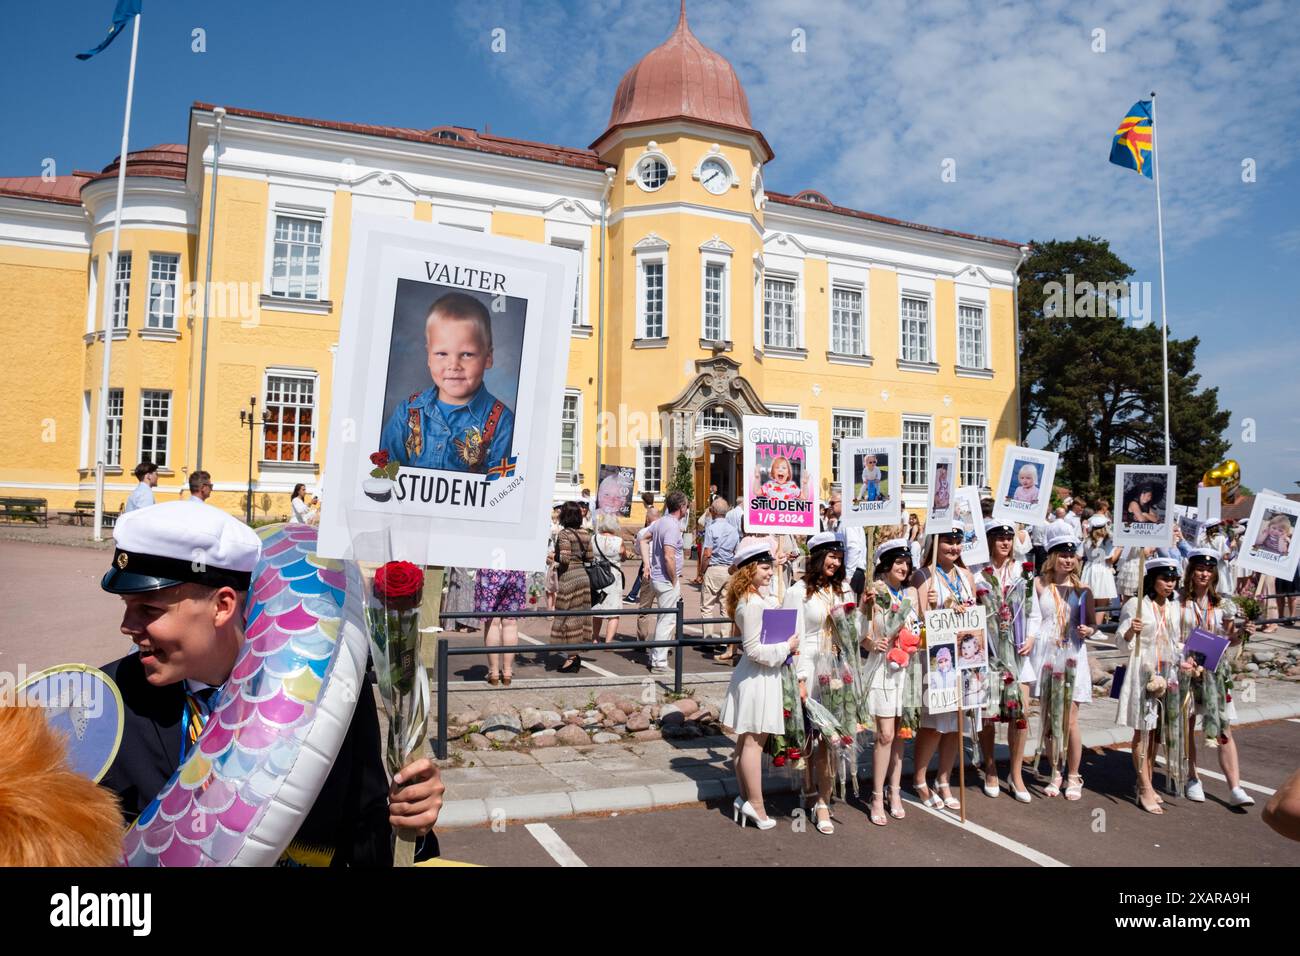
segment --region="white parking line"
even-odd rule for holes
[[[550,825],[543,823],[532,823],[525,826],[526,830],[531,834],[548,854],[562,867],[583,867],[587,866],[563,840]]]
[[[1242,779],[1241,786],[1245,789],[1253,790],[1269,796],[1276,794],[1275,790],[1261,785],[1257,785]],[[1203,775],[1222,782],[1227,782],[1227,778],[1223,775],[1199,766],[1197,772],[1198,776]],[[1164,756],[1157,756],[1157,762],[1163,766],[1166,762]]]
[[[582,663],[582,667],[590,670],[602,676],[609,677],[613,677],[620,676],[593,664],[585,658]],[[545,645],[547,642],[533,638],[521,632],[517,635],[523,641],[536,645]]]
[[[955,826],[1020,856],[1042,867],[1068,867],[1069,865],[1008,837],[968,820],[963,824],[959,817],[948,811],[927,807],[911,794],[903,794],[903,798],[912,805]]]

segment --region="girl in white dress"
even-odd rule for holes
[[[905,740],[896,734],[898,719],[902,716],[909,666],[891,665],[887,655],[898,642],[899,633],[887,638],[885,612],[874,602],[870,588],[862,597],[860,607],[870,616],[862,619],[870,624],[870,648],[862,683],[866,690],[868,709],[876,724],[873,754],[873,790],[869,816],[873,825],[887,825],[884,807],[885,789],[890,795],[889,815],[898,820],[905,817],[901,793],[901,779]],[[877,550],[873,578],[900,607],[905,599],[911,605],[902,628],[919,636],[921,630],[919,614],[920,602],[916,589],[910,585],[913,572],[910,545],[906,538],[900,537],[883,542]]]
[[[762,831],[777,825],[765,812],[761,782],[762,751],[768,735],[783,733],[785,728],[781,668],[787,657],[798,652],[799,636],[774,644],[761,644],[763,610],[780,607],[780,601],[766,592],[773,579],[773,557],[765,539],[745,539],[737,549],[725,595],[725,608],[741,634],[743,656],[733,672],[719,721],[737,735],[734,764],[739,793],[734,804],[734,818],[740,822],[751,821]]]
[[[809,539],[808,566],[804,576],[786,591],[782,607],[800,610],[798,634],[801,640],[801,650],[795,662],[801,698],[822,699],[822,686],[818,679],[819,674],[840,674],[845,654],[839,647],[839,638],[832,620],[832,610],[853,602],[853,596],[845,581],[843,538],[833,532],[822,532]],[[836,773],[830,743],[819,736],[809,766],[817,800],[813,808],[815,825],[819,832],[829,835],[834,832],[830,808]],[[861,729],[860,725],[843,728],[852,734]],[[852,677],[857,681],[862,674],[856,673]],[[813,794],[805,790],[805,799]]]
[[[914,750],[914,790],[923,803],[932,807],[960,808],[960,802],[952,794],[948,783],[960,746],[958,712],[934,714],[924,711]],[[965,531],[964,524],[955,520],[938,538],[936,564],[923,572],[925,578],[917,589],[921,607],[928,610],[956,606],[969,607],[975,603],[975,585],[970,571],[960,564]],[[935,793],[931,793],[925,782],[928,764],[937,747],[940,753],[935,780]]]
[[[1088,521],[1088,538],[1084,545],[1084,567],[1081,576],[1082,583],[1092,592],[1096,608],[1095,625],[1100,628],[1106,614],[1105,607],[1111,604],[1118,595],[1114,565],[1116,550],[1109,534],[1108,523],[1104,516],[1095,515]]]
[[[1137,792],[1139,805],[1150,813],[1163,814],[1162,801],[1152,784],[1158,738],[1158,712],[1154,702],[1147,700],[1144,691],[1148,680],[1181,659],[1179,624],[1179,603],[1174,595],[1178,579],[1177,564],[1172,558],[1154,557],[1147,560],[1142,595],[1125,602],[1117,632],[1129,644],[1130,656],[1119,698],[1116,723],[1134,730],[1132,750],[1137,776]],[[1147,737],[1144,760],[1139,761],[1144,733]]]
[[[1040,576],[1035,582],[1035,594],[1026,636],[1026,645],[1034,683],[1031,689],[1032,696],[1041,700],[1045,694],[1048,667],[1061,674],[1073,660],[1075,676],[1065,731],[1068,742],[1066,757],[1068,777],[1064,791],[1067,800],[1076,801],[1082,797],[1083,780],[1079,773],[1082,753],[1082,741],[1078,726],[1078,705],[1092,700],[1092,683],[1085,639],[1096,633],[1095,626],[1081,622],[1094,620],[1092,593],[1083,585],[1078,575],[1078,540],[1071,530],[1050,533],[1046,541],[1048,553]],[[1053,764],[1051,781],[1044,791],[1047,796],[1059,796],[1062,791],[1060,767]],[[1041,718],[1046,726],[1051,716],[1044,713]]]
[[[996,585],[1013,618],[1009,623],[1013,631],[1027,636],[1033,601],[1032,560],[1027,575],[1024,566],[1029,553],[1017,554],[1017,543],[1023,530],[1008,522],[990,518],[985,523],[985,532],[990,554],[990,562],[971,568],[978,587]],[[1027,666],[1033,644],[1026,640],[1016,650],[1017,660],[1008,662],[1015,680],[1020,682],[1021,718],[1008,723],[1008,745],[1010,753],[1008,781],[1016,801],[1027,803],[1032,799],[1024,783],[1022,773],[1024,751],[1028,733],[1026,707],[1031,698],[1030,687],[1033,679]],[[980,732],[980,744],[984,762],[984,792],[995,799],[999,790],[995,753],[996,723],[987,721]],[[989,629],[991,636],[998,626],[990,614]],[[996,687],[997,671],[991,666],[991,674]]]
[[[1221,660],[1217,673],[1207,671],[1195,683],[1199,693],[1198,704],[1206,695],[1215,694],[1215,707],[1222,716],[1222,730],[1217,739],[1219,764],[1230,788],[1229,806],[1248,806],[1255,802],[1240,785],[1239,757],[1236,742],[1231,733],[1230,722],[1236,718],[1235,706],[1225,687],[1231,673],[1231,662],[1239,653],[1245,635],[1253,631],[1254,625],[1248,620],[1241,629],[1235,624],[1235,603],[1221,595],[1217,587],[1219,553],[1213,547],[1193,550],[1189,554],[1179,604],[1180,639],[1185,642],[1195,628],[1229,639],[1230,643]],[[1189,767],[1186,797],[1195,802],[1204,802],[1204,792],[1196,771],[1195,727],[1197,715],[1192,713],[1187,730]]]

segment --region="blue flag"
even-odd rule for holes
[[[1138,101],[1128,112],[1113,137],[1110,163],[1134,170],[1148,178],[1152,178],[1152,167],[1153,125],[1151,117],[1151,101]]]
[[[142,0],[117,0],[108,34],[98,46],[91,50],[75,55],[78,60],[87,60],[108,47],[118,35],[122,32],[133,17],[141,13],[142,5]]]

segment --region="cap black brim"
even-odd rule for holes
[[[143,593],[161,590],[179,585],[186,582],[169,578],[131,572],[112,567],[106,572],[101,580],[101,588],[106,592],[118,594],[128,594]]]

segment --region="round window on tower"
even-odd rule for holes
[[[668,179],[668,168],[666,163],[658,157],[651,156],[642,159],[638,167],[638,180],[643,189],[650,191],[654,191],[662,187]]]

